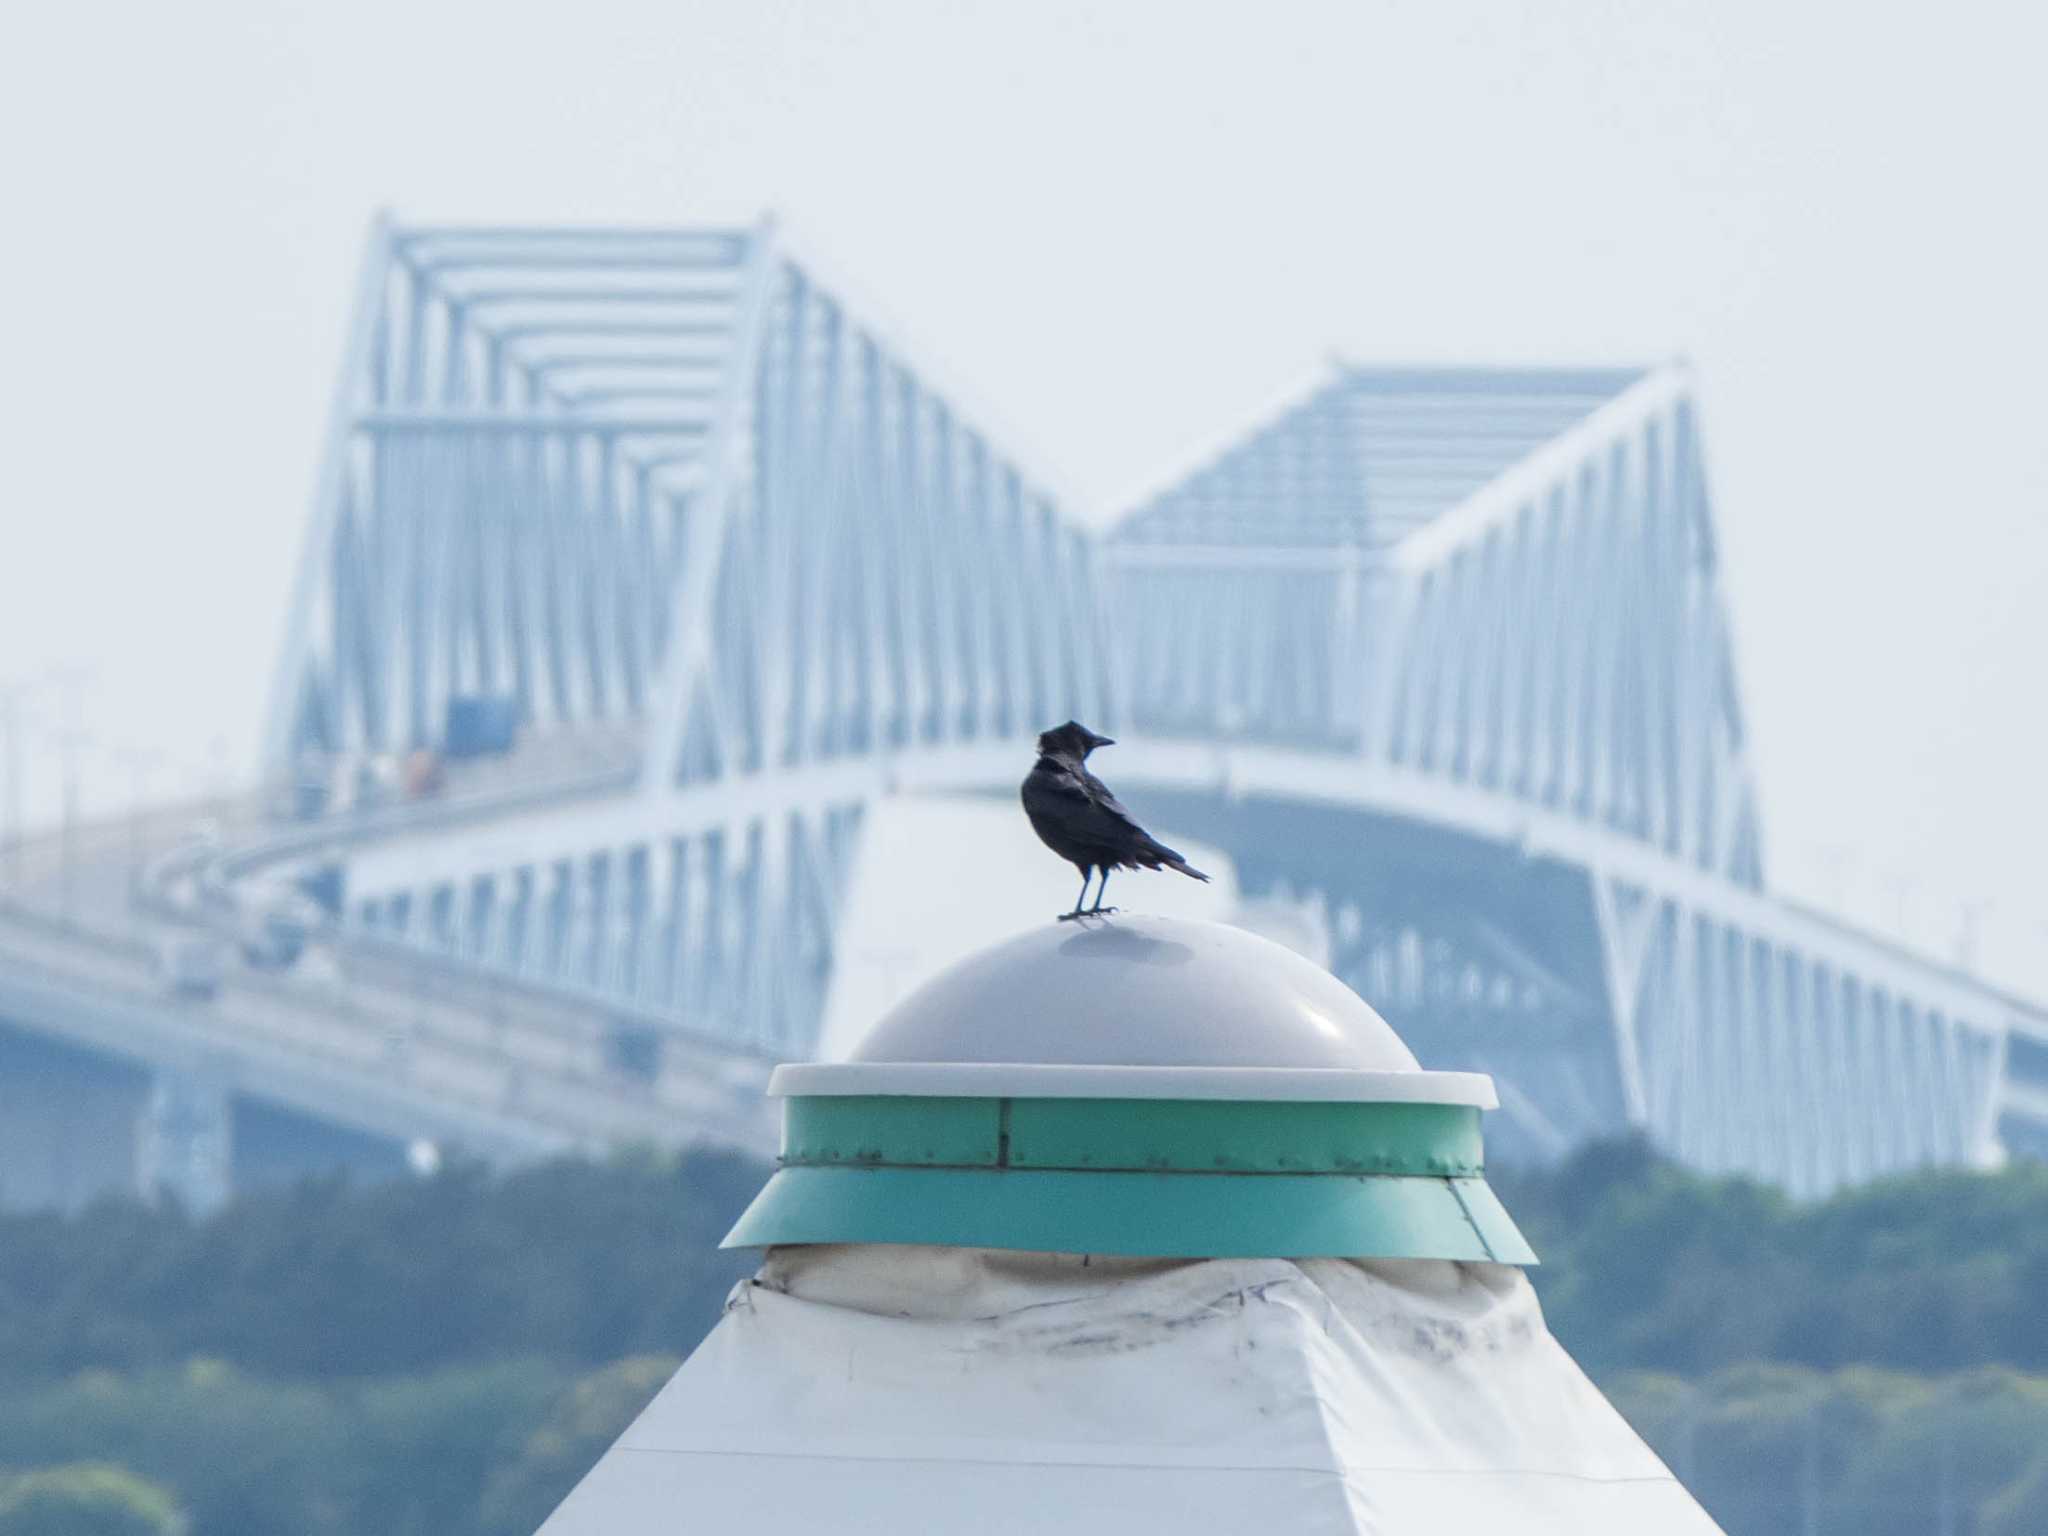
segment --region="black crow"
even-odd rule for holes
[[[1085,769],[1085,759],[1094,749],[1115,744],[1072,720],[1038,736],[1038,759],[1021,787],[1021,800],[1035,832],[1050,849],[1082,870],[1083,884],[1074,911],[1062,915],[1061,920],[1116,911],[1102,906],[1109,872],[1119,868],[1169,868],[1206,883],[1210,877],[1189,865],[1178,852],[1156,841],[1139,826],[1104,783]],[[1102,871],[1094,906],[1082,912],[1090,881],[1095,870]]]

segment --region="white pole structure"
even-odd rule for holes
[[[116,749],[116,756],[129,769],[131,790],[128,869],[131,918],[140,918],[134,899],[141,888],[148,836],[147,813],[150,778],[163,762],[161,754],[139,748]]]
[[[76,709],[69,712],[72,720],[58,735],[61,771],[61,867],[60,912],[65,921],[69,922],[74,914],[77,873],[77,826],[80,814],[80,749],[86,739],[85,733],[76,723]]]
[[[1236,928],[1156,917],[1033,930],[944,972],[884,1016],[846,1062],[781,1067],[769,1091],[785,1100],[782,1165],[726,1242],[769,1250],[705,1342],[542,1528],[542,1536],[621,1536],[733,1528],[759,1533],[972,1531],[981,1536],[1276,1532],[1429,1536],[1496,1529],[1526,1536],[1712,1536],[1718,1528],[1549,1335],[1522,1266],[1535,1258],[1484,1180],[1480,1117],[1496,1100],[1485,1075],[1424,1071],[1390,1027],[1340,981],[1296,954]]]

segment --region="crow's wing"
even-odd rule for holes
[[[1090,798],[1113,823],[1123,829],[1130,842],[1130,863],[1147,868],[1170,867],[1205,883],[1210,877],[1189,865],[1179,852],[1159,842],[1141,827],[1103,782],[1082,768],[1080,774]]]
[[[1142,830],[1102,783],[1084,770],[1076,771],[1062,768],[1061,772],[1033,775],[1039,811],[1075,837],[1111,846],[1123,846],[1133,835],[1142,836]]]
[[[1107,868],[1171,868],[1205,883],[1209,876],[1191,867],[1177,851],[1158,842],[1141,828],[1103,782],[1076,765],[1040,763],[1023,785],[1024,804],[1041,838],[1060,855],[1078,863],[1095,863]]]
[[[1084,768],[1079,771],[1085,793],[1093,802],[1119,820],[1133,832],[1144,831],[1104,782]]]

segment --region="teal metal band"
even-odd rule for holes
[[[822,1096],[785,1099],[781,1159],[784,1165],[821,1165],[995,1167],[1001,1163],[1006,1100],[987,1098]]]
[[[724,1247],[827,1243],[891,1243],[1166,1257],[1352,1257],[1423,1258],[1533,1264],[1536,1257],[1482,1179],[1346,1174],[1207,1174],[858,1165],[785,1167],[775,1175],[726,1238]]]
[[[899,1243],[1171,1257],[1402,1257],[1535,1263],[1535,1256],[1485,1183],[1479,1108],[1459,1104],[811,1095],[785,1099],[783,1165],[726,1239],[726,1247],[812,1243]]]
[[[1426,1177],[1477,1177],[1484,1171],[1479,1109],[1470,1106],[1420,1103],[1262,1102],[1207,1100],[993,1099],[890,1096],[805,1096],[785,1100],[783,1163],[787,1166],[929,1167],[1208,1173],[1393,1174]]]

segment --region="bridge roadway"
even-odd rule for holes
[[[216,861],[252,840],[277,845],[253,802],[88,826],[0,852],[0,1026],[138,1067],[149,1082],[133,1132],[137,1174],[203,1209],[224,1197],[233,1179],[232,1104],[241,1098],[400,1145],[422,1141],[499,1164],[630,1144],[726,1143],[765,1152],[774,1136],[761,1094],[767,1062],[679,1035],[667,1023],[564,987],[509,983],[460,962],[340,928],[318,931],[296,966],[270,971],[245,963],[233,949],[238,917],[210,886]],[[230,955],[214,997],[176,997],[158,958],[166,940],[210,933]],[[456,820],[536,791],[532,784],[449,795],[433,815]],[[36,1201],[19,1176],[0,1185],[11,1202]],[[538,789],[550,798],[567,792],[559,779]]]
[[[1368,814],[1495,846],[1521,864],[1578,871],[1599,901],[1634,892],[1639,914],[1668,910],[1771,949],[1752,975],[1776,983],[1795,963],[1801,977],[1853,977],[1858,994],[1909,999],[1924,1035],[1886,1057],[1886,1033],[1904,1027],[1889,1017],[1846,1035],[1839,1015],[1801,1015],[1772,997],[1757,1007],[1765,1024],[1708,1013],[1700,1026],[1720,1032],[1710,1072],[1677,1083],[1640,1065],[1648,1054],[1671,1051],[1671,1025],[1648,1004],[1627,1010],[1613,1026],[1631,1121],[1661,1134],[1704,1113],[1725,1122],[1739,1103],[1749,1103],[1750,1142],[1684,1149],[1708,1166],[1760,1172],[1771,1165],[1770,1134],[1808,1145],[1836,1135],[1864,1139],[1856,1160],[1807,1148],[1804,1193],[1894,1168],[1993,1156],[2001,1133],[2008,1146],[2040,1151],[2048,1141],[2048,1009],[1794,903],[1723,877],[1615,829],[1464,783],[1351,753],[1166,739],[1122,731],[1115,757],[1116,783],[1154,806],[1174,805],[1186,831],[1244,801]],[[502,883],[524,870],[571,868],[606,850],[664,846],[720,828],[778,824],[826,806],[859,804],[896,793],[1012,792],[1023,762],[1017,742],[983,740],[893,754],[845,756],[654,793],[620,787],[482,813],[453,826],[423,818],[397,836],[362,827],[345,852],[352,912],[401,913],[382,929],[413,945],[447,944],[423,915],[461,907],[454,895]],[[1957,1077],[1974,1061],[1989,1073],[1939,1128],[1920,1116],[1900,1074],[1918,1071]],[[808,1040],[758,1038],[732,1034],[783,1054],[805,1054]],[[488,936],[461,929],[454,942],[486,953]],[[1614,993],[1633,996],[1641,985],[1612,977]]]
[[[1715,877],[1634,838],[1566,815],[1402,767],[1321,751],[1124,736],[1115,751],[1114,777],[1119,787],[1232,800],[1254,795],[1296,803],[1375,812],[1514,847],[1527,859],[1554,859],[1670,897],[1737,929],[1769,931],[1862,977],[1946,1004],[1959,1017],[1981,1016],[1986,996],[1997,997],[2018,1023],[2048,1040],[2048,1009],[1997,993],[1979,980],[1814,911]],[[569,792],[479,801],[454,818],[422,806],[407,820],[366,821],[325,842],[348,845],[351,900],[448,884],[461,888],[519,863],[701,831],[707,827],[896,793],[1012,793],[1029,761],[1013,741],[814,763],[792,771],[760,774],[650,800],[595,778]],[[230,867],[231,876],[284,856],[301,843],[269,844]]]
[[[157,955],[166,938],[206,931],[232,939],[245,893],[311,862],[344,861],[351,903],[498,875],[522,862],[822,804],[917,792],[1009,791],[1020,766],[1014,742],[972,744],[893,757],[847,759],[649,797],[634,786],[635,744],[622,738],[615,751],[550,747],[458,775],[441,797],[305,822],[275,820],[254,800],[83,828],[69,841],[54,835],[0,853],[0,1024],[137,1066],[153,1083],[134,1125],[137,1175],[203,1207],[224,1197],[231,1181],[232,1103],[243,1098],[391,1142],[429,1141],[497,1163],[632,1144],[726,1143],[766,1151],[773,1133],[760,1093],[771,1050],[685,1033],[674,1018],[568,982],[510,975],[349,923],[320,931],[296,967],[275,972],[232,961],[213,999],[178,999],[167,990]],[[1809,954],[1981,1019],[1989,995],[2012,1037],[1997,1101],[2009,1142],[2040,1151],[2048,1124],[2048,1012],[1805,910],[1704,875],[1618,834],[1396,768],[1314,752],[1127,738],[1118,749],[1118,784],[1191,803],[1256,796],[1371,810],[1438,825],[1678,898],[1740,929],[1768,928]]]

